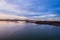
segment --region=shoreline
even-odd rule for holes
[[[60,26],[60,21],[36,21],[35,24],[42,24],[51,25]]]
[[[41,24],[50,25],[60,26],[60,21],[26,21],[29,23]]]
[[[60,21],[41,21],[29,20],[20,20],[14,19],[16,20],[0,20],[1,21],[11,22],[15,22],[18,23],[18,21],[23,21],[27,23],[31,23],[40,24],[51,25],[60,26]]]

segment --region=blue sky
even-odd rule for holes
[[[60,18],[60,0],[0,0],[0,13],[3,14],[8,14],[20,16],[25,16],[31,18]]]

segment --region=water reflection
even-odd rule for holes
[[[0,21],[0,38],[4,38],[7,37],[12,34],[16,31],[23,28],[24,26],[25,28],[25,22],[21,21],[23,22],[17,22],[19,23],[12,22]]]
[[[27,40],[31,39],[29,40],[34,39],[32,40],[42,39],[59,39],[60,35],[60,26],[56,26],[48,25],[39,25],[32,23],[26,23],[22,21],[23,22],[16,22],[18,23],[12,22],[1,22],[0,20],[0,38],[13,39],[24,39],[22,40],[27,39],[25,40],[29,39]]]

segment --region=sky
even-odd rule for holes
[[[7,14],[11,16],[12,15],[14,15],[19,17],[23,16],[22,17],[24,16],[25,17],[36,19],[41,19],[39,18],[43,19],[52,18],[59,19],[60,17],[60,0],[0,0],[0,15],[6,15],[7,17]]]

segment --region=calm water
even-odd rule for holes
[[[44,39],[48,40],[50,39],[51,40],[56,40],[60,39],[60,26],[46,25],[40,25],[31,23],[19,22],[15,23],[17,22],[1,22],[0,20],[0,39],[8,39],[9,40],[9,39],[13,40],[17,39],[16,40],[22,39],[20,40],[37,40],[41,39],[42,40],[46,40]]]

